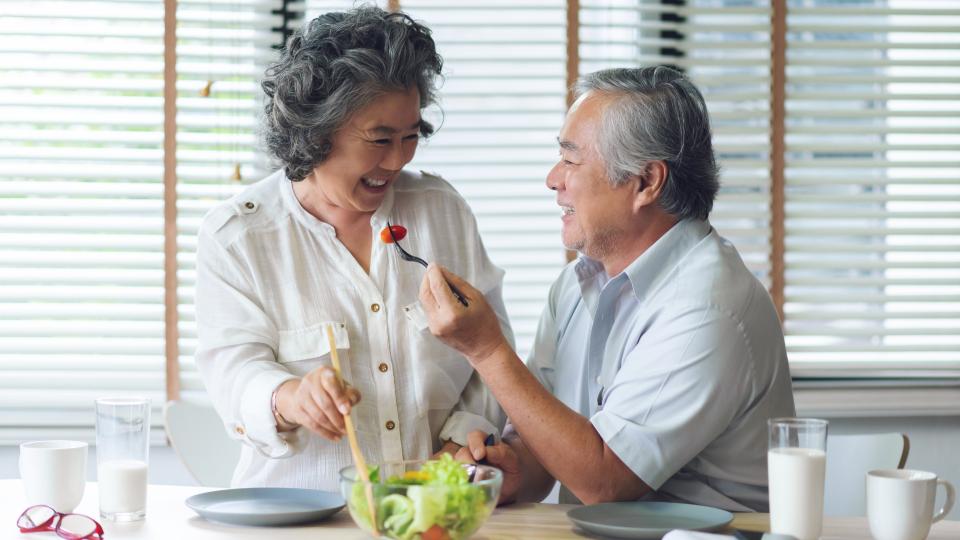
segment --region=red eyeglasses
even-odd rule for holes
[[[86,515],[69,513],[61,513],[46,505],[38,505],[27,508],[18,519],[17,523],[21,533],[43,532],[52,531],[62,538],[70,540],[102,540],[104,533],[102,526],[96,521]]]

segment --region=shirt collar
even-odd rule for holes
[[[663,281],[668,277],[675,266],[687,255],[690,250],[704,239],[713,230],[708,221],[692,219],[686,219],[677,223],[650,247],[622,271],[627,276],[638,299],[642,299],[651,291],[656,290]]]
[[[285,206],[298,222],[310,229],[330,234],[336,234],[333,226],[315,217],[302,207],[294,191],[293,183],[282,173],[280,179],[281,184],[280,188]],[[371,217],[370,222],[374,232],[378,232],[385,224],[393,208],[395,199],[394,186],[391,186],[387,191],[381,204]]]
[[[595,313],[598,298],[601,290],[611,281],[617,282],[628,279],[637,299],[643,299],[648,292],[656,289],[663,280],[670,274],[670,270],[697,244],[711,232],[712,228],[708,221],[691,219],[679,221],[651,246],[626,267],[619,275],[607,279],[602,263],[582,255],[576,264],[575,269],[580,284],[582,296],[591,312]]]

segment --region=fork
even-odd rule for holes
[[[399,242],[395,236],[391,225],[389,221],[387,221],[387,230],[388,230],[394,245],[400,257],[406,261],[420,263],[424,268],[428,268],[428,263],[424,260],[408,252],[400,246]],[[448,282],[448,285],[455,296],[462,305],[466,307],[468,303],[464,295],[452,284]]]

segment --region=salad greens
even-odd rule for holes
[[[426,461],[418,471],[409,471],[400,476],[393,476],[380,483],[379,468],[371,469],[370,474],[376,508],[377,527],[371,527],[364,486],[361,482],[355,482],[349,501],[353,516],[361,525],[400,540],[456,540],[472,533],[489,514],[492,509],[483,487],[469,483],[468,475],[462,464],[456,461],[447,453],[439,459]]]

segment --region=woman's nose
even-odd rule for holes
[[[405,149],[403,144],[398,144],[391,145],[381,165],[381,167],[388,170],[397,171],[401,169],[412,160],[415,150],[409,150]]]

